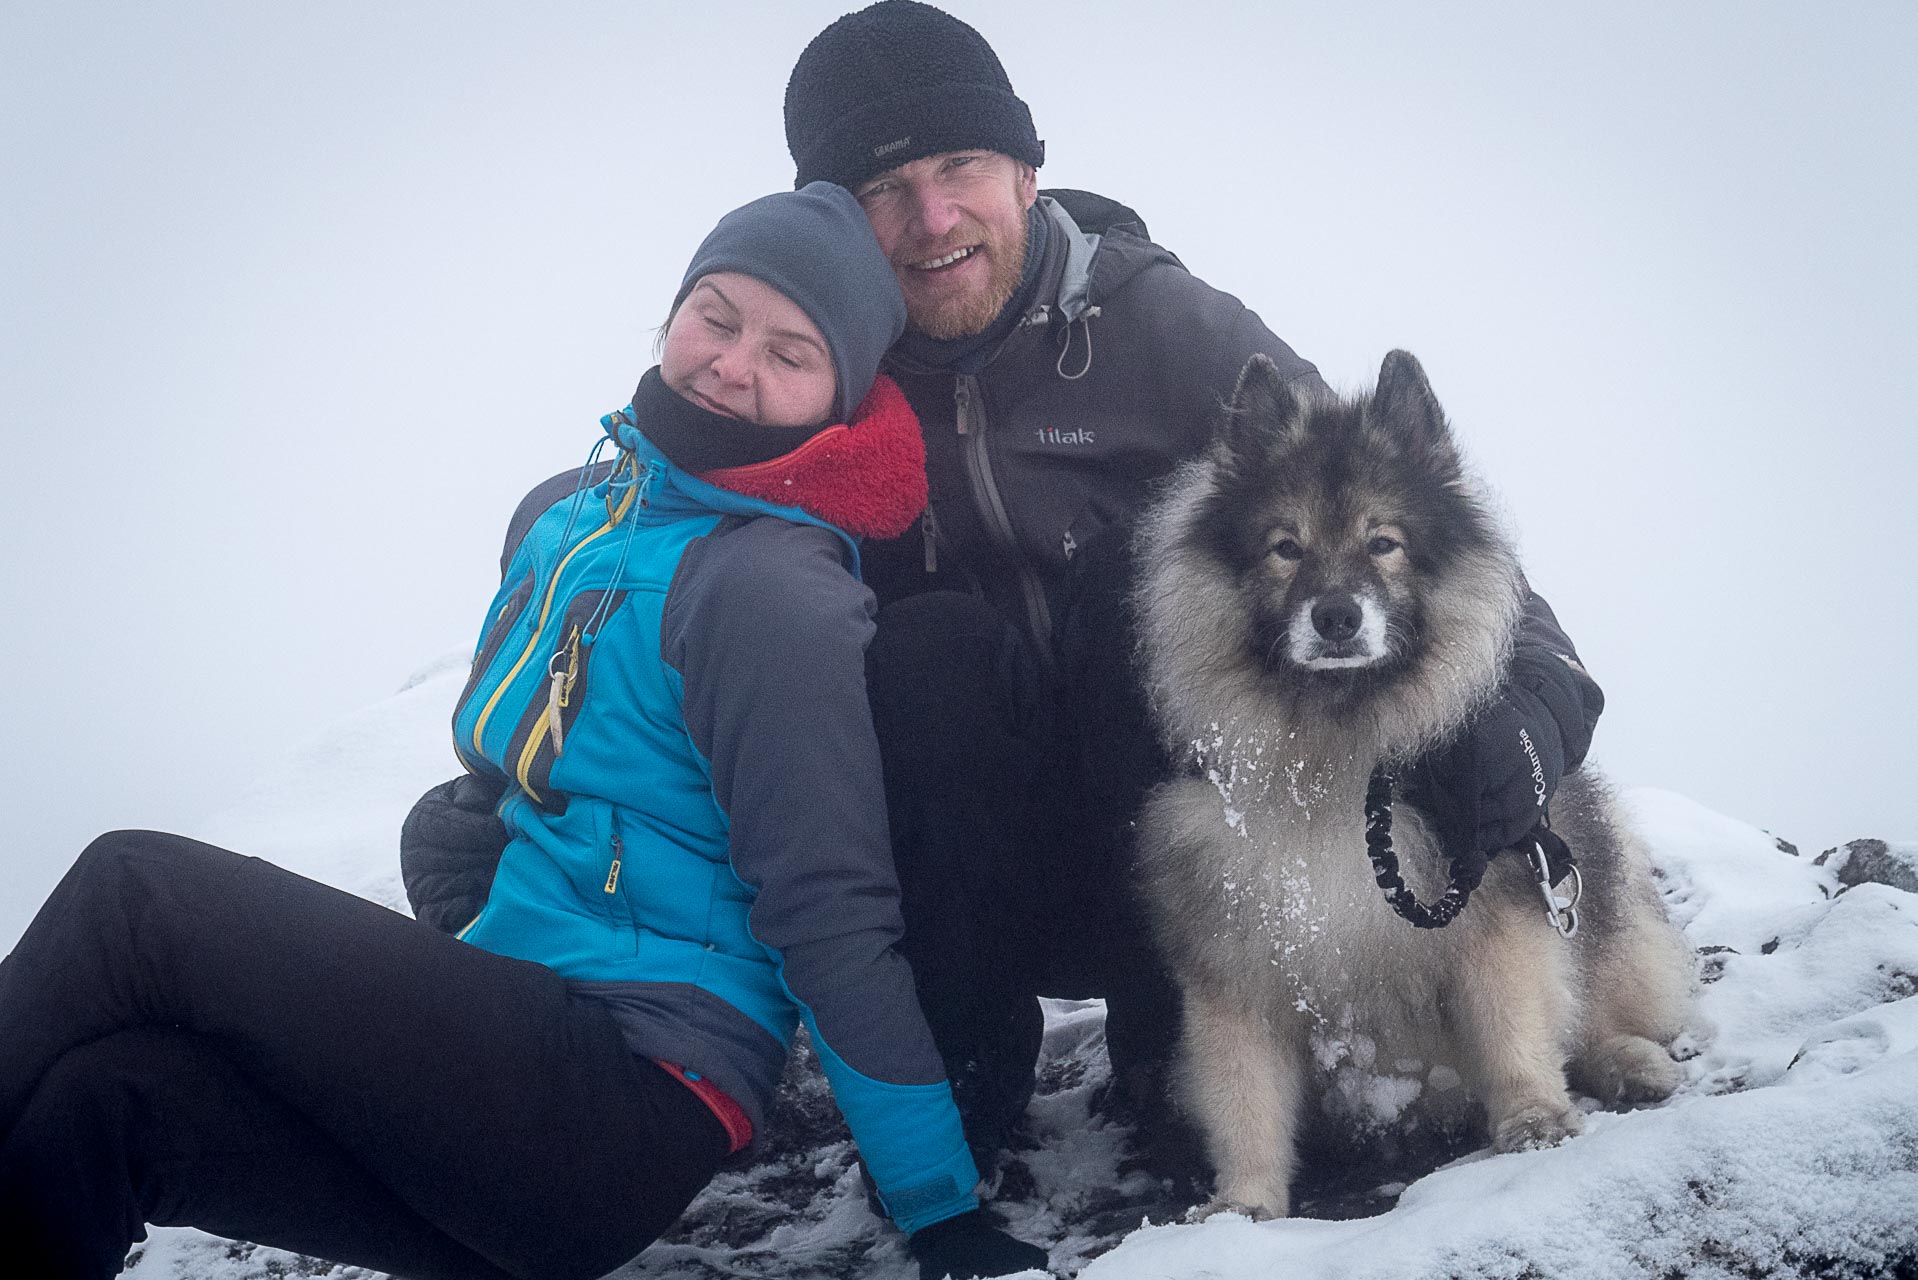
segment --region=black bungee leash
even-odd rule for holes
[[[1365,842],[1374,877],[1391,909],[1419,929],[1438,929],[1449,925],[1463,909],[1480,883],[1489,859],[1451,852],[1447,886],[1437,901],[1427,906],[1403,882],[1391,837],[1394,778],[1382,765],[1370,777],[1365,798]],[[1577,904],[1582,897],[1582,881],[1573,852],[1542,815],[1539,824],[1525,839],[1526,858],[1543,897],[1549,922],[1562,938],[1570,939],[1578,930]],[[1574,881],[1570,899],[1557,897],[1553,888],[1569,874]]]

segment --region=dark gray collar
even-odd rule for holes
[[[665,384],[658,365],[644,374],[631,400],[638,429],[676,466],[692,475],[769,461],[791,452],[831,423],[802,428],[768,427],[710,411],[678,395]]]

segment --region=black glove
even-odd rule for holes
[[[941,1280],[948,1275],[954,1280],[971,1280],[1009,1275],[1028,1270],[1047,1270],[1047,1252],[1015,1238],[988,1223],[982,1210],[976,1209],[922,1228],[908,1236],[908,1249],[918,1264],[920,1280]]]
[[[1588,737],[1578,676],[1560,658],[1546,651],[1522,649],[1515,662],[1513,676],[1492,702],[1463,731],[1418,761],[1403,777],[1402,796],[1426,814],[1448,856],[1470,860],[1517,845],[1539,823],[1567,765],[1566,738],[1571,737],[1580,760]]]
[[[402,879],[416,918],[444,932],[457,932],[473,920],[486,902],[497,865],[508,840],[506,828],[495,812],[504,786],[469,774],[431,788],[412,808],[402,826],[400,848]]]

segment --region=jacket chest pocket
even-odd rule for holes
[[[566,798],[552,790],[549,777],[565,746],[566,735],[575,728],[588,691],[592,662],[599,638],[629,594],[623,588],[583,591],[570,600],[553,631],[553,644],[545,668],[545,680],[528,700],[503,758],[518,785],[540,806],[563,812]]]
[[[524,613],[534,593],[535,575],[530,568],[508,593],[488,623],[472,665],[468,680],[455,704],[454,733],[456,751],[470,770],[481,762],[475,751],[469,751],[466,745],[473,730],[461,733],[461,727],[476,710],[469,707],[495,660]]]

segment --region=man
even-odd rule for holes
[[[1151,482],[1204,446],[1248,356],[1262,352],[1302,388],[1320,389],[1319,375],[1237,300],[1196,280],[1120,206],[1064,192],[1079,207],[1120,221],[1099,236],[1036,188],[1045,148],[991,48],[973,28],[917,0],[886,0],[834,22],[802,52],[787,88],[784,120],[799,183],[825,178],[853,190],[893,264],[907,301],[909,329],[886,363],[921,417],[932,499],[916,533],[867,549],[867,577],[883,604],[867,680],[885,763],[909,957],[975,1144],[989,1160],[1029,1097],[1041,1025],[1034,994],[1107,998],[1108,1044],[1122,1098],[1152,1111],[1178,1011],[1125,889],[1126,830],[1145,790],[1164,770],[1132,679],[1125,593],[1129,525]],[[1582,757],[1602,701],[1543,602],[1533,599],[1515,685],[1500,712],[1425,771],[1423,800],[1438,800],[1455,838],[1483,852],[1515,843],[1531,826],[1535,793],[1516,728],[1547,741],[1548,786]]]
[[[1162,1095],[1158,1076],[1177,1029],[1177,1005],[1126,890],[1127,829],[1146,788],[1169,767],[1154,743],[1129,665],[1127,534],[1152,482],[1204,446],[1248,356],[1263,352],[1299,386],[1318,389],[1319,375],[1237,300],[1193,278],[1121,205],[1062,191],[1098,233],[1036,187],[1045,147],[988,43],[968,25],[916,0],[885,0],[831,24],[802,53],[787,88],[784,122],[800,185],[822,178],[852,189],[889,257],[907,299],[909,330],[887,359],[924,425],[932,501],[919,525],[905,537],[865,548],[866,575],[882,605],[868,661],[868,689],[882,754],[906,931],[903,943],[981,1168],[989,1168],[1030,1097],[1042,1023],[1036,996],[1105,997],[1117,1100],[1151,1115]],[[1450,841],[1487,851],[1515,843],[1533,824],[1533,763],[1516,748],[1520,727],[1538,745],[1547,787],[1582,758],[1603,700],[1543,601],[1533,598],[1508,695],[1478,726],[1425,765],[1417,784]],[[462,924],[484,899],[484,878],[472,872],[491,801],[467,780],[429,792],[407,822],[408,888],[422,917]]]
[[[906,925],[905,947],[978,1155],[989,1164],[1028,1100],[1042,1025],[1035,995],[1108,997],[1108,1045],[1127,1092],[1148,1103],[1177,1019],[1175,996],[1144,952],[1145,932],[1125,893],[1124,831],[1145,789],[1163,767],[1133,689],[1125,608],[1127,520],[1142,505],[1148,483],[1203,446],[1247,356],[1264,351],[1288,375],[1316,387],[1318,375],[1237,301],[1198,282],[1168,253],[1135,234],[1088,235],[1057,201],[1037,198],[1044,147],[991,48],[969,25],[914,0],[888,0],[834,22],[802,52],[786,91],[785,125],[799,183],[823,178],[853,190],[891,261],[907,300],[909,331],[886,363],[919,414],[928,448],[929,512],[907,538],[866,549],[867,579],[884,605],[869,659],[869,690],[882,749]]]

